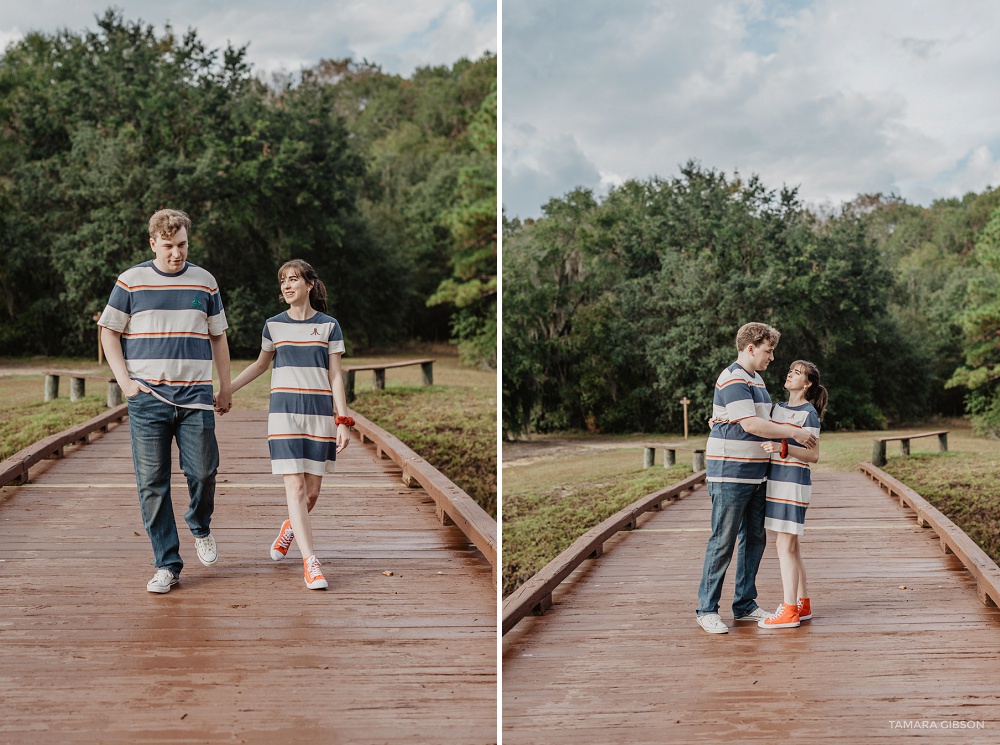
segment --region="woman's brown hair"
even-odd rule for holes
[[[813,363],[803,360],[798,360],[792,363],[791,367],[800,366],[804,371],[808,380],[811,385],[805,391],[805,397],[816,409],[821,420],[823,418],[828,401],[828,393],[824,386],[820,384],[820,374],[817,366]]]
[[[279,268],[278,275],[279,282],[289,269],[295,269],[301,278],[312,285],[309,297],[310,303],[313,308],[324,313],[328,313],[327,294],[325,286],[318,276],[315,270],[308,262],[298,259],[294,259],[286,262]],[[279,292],[279,300],[285,299]]]

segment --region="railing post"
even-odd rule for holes
[[[348,370],[346,377],[346,399],[348,404],[352,403],[355,399],[355,370]]]
[[[939,447],[939,452],[945,452],[948,450],[947,441],[947,432],[943,432],[938,435]]]
[[[901,449],[901,454],[905,456],[910,455],[910,439],[900,439]]]
[[[427,386],[433,385],[433,361],[421,363],[421,379],[422,385]]]
[[[116,381],[113,380],[108,382],[107,389],[107,404],[108,408],[113,408],[121,405],[123,398],[122,390]]]
[[[44,387],[44,401],[47,402],[58,397],[59,380],[59,376],[48,374],[46,373]]]
[[[876,439],[877,440],[873,440],[872,457],[872,464],[878,468],[886,464],[886,445],[885,441],[881,441]]]
[[[383,368],[373,370],[373,390],[384,390],[385,386],[386,370]]]
[[[70,378],[70,401],[77,401],[85,396],[85,378]]]
[[[693,453],[692,464],[693,472],[698,472],[706,469],[705,451],[696,451]]]
[[[674,465],[676,461],[676,451],[668,448],[664,450],[664,467],[668,468]]]
[[[644,450],[643,464],[643,468],[649,468],[654,464],[655,449],[647,447]]]

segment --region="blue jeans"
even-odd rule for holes
[[[737,543],[737,570],[733,606],[734,617],[740,617],[757,609],[756,576],[766,543],[766,534],[764,526],[766,499],[766,482],[759,484],[708,482],[708,488],[712,503],[712,533],[707,545],[699,594],[698,615],[718,612],[724,578]]]
[[[181,468],[187,478],[189,494],[189,507],[184,517],[192,533],[199,538],[209,535],[214,502],[219,455],[215,432],[215,416],[212,410],[181,408],[165,402],[148,393],[142,392],[127,400],[133,457],[140,504],[145,528],[152,544],[155,567],[168,569],[178,576],[183,568],[170,490],[172,440],[177,439]]]

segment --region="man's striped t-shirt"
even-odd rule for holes
[[[760,445],[765,439],[746,432],[739,422],[750,417],[756,416],[770,421],[771,400],[759,373],[750,374],[740,365],[734,362],[722,372],[717,381],[713,403],[713,422],[706,448],[707,481],[749,483],[761,483],[767,479],[769,455]]]
[[[311,473],[319,476],[332,469],[336,456],[337,429],[334,422],[335,411],[329,374],[329,355],[345,353],[345,345],[340,325],[335,319],[321,312],[301,321],[293,319],[285,312],[266,321],[262,334],[262,350],[274,352],[268,422],[268,440],[273,473]]]
[[[98,324],[120,333],[123,352],[129,377],[146,385],[157,398],[182,408],[213,409],[212,348],[210,337],[222,335],[228,327],[216,279],[208,271],[188,262],[178,274],[162,273],[151,260],[128,269],[118,279]]]

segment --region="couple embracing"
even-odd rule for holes
[[[754,621],[763,629],[793,628],[813,616],[799,546],[811,490],[810,463],[818,462],[820,421],[826,408],[827,394],[815,364],[801,360],[792,363],[785,380],[789,401],[773,405],[760,374],[770,363],[781,333],[766,324],[753,322],[740,327],[736,340],[738,359],[721,373],[715,388],[712,426],[706,450],[708,490],[712,501],[712,532],[707,546],[699,592],[698,623],[707,633],[722,634],[730,630],[718,612],[725,574],[736,550],[738,555],[733,607],[734,621]],[[756,575],[766,544],[766,530],[775,531],[783,589],[783,601],[771,615],[757,605]]]

